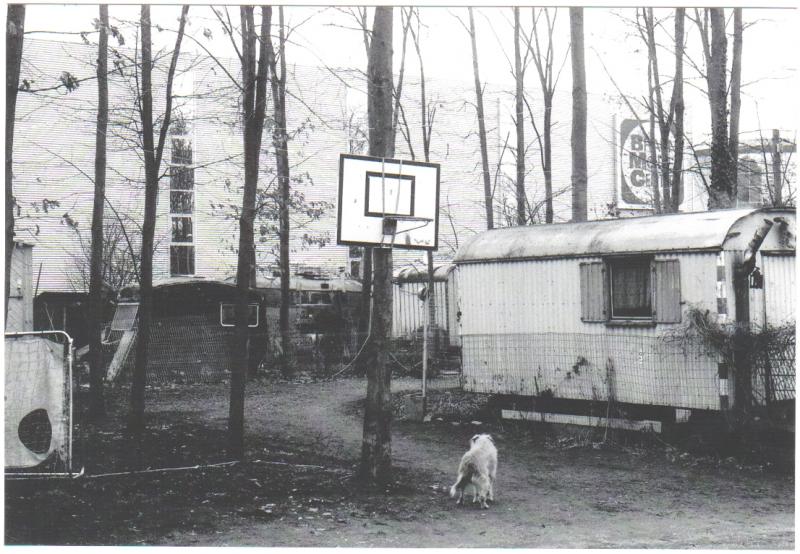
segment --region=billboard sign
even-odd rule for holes
[[[659,181],[659,167],[653,168],[650,162],[650,144],[643,130],[644,125],[649,126],[649,122],[629,119],[623,119],[620,126],[620,169],[617,195],[618,207],[628,209],[645,209],[649,210],[653,208],[654,191],[652,181],[654,176]],[[656,151],[657,164],[660,164],[660,150],[657,146]],[[683,201],[683,183],[681,180],[680,189],[680,201]],[[673,143],[669,143],[670,156],[672,156]]]
[[[649,162],[648,142],[641,127],[647,123],[629,119],[623,119],[620,126],[620,172],[618,196],[618,206],[622,208],[645,209],[651,209],[653,194],[651,179],[651,170]]]

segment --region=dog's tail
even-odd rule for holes
[[[454,498],[457,494],[459,490],[462,490],[471,483],[472,476],[477,473],[477,469],[473,463],[467,463],[459,473],[458,481],[451,487],[450,492],[451,498]]]

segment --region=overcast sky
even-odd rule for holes
[[[798,91],[796,75],[796,54],[799,46],[797,9],[744,9],[743,18],[747,27],[744,34],[743,59],[742,121],[740,127],[743,132],[781,128],[787,138],[795,138],[798,119]],[[585,9],[587,86],[590,93],[614,95],[617,91],[606,70],[625,94],[642,96],[647,90],[646,57],[642,43],[625,20],[634,17],[634,8],[594,8]],[[288,26],[295,27],[288,56],[291,62],[301,65],[366,68],[366,56],[360,32],[354,29],[356,21],[335,7],[285,7]],[[468,83],[472,82],[472,60],[468,34],[457,18],[467,21],[467,9],[462,7],[422,7],[419,14],[422,22],[421,41],[427,78]],[[495,87],[514,88],[508,58],[513,56],[511,8],[484,7],[475,10],[481,77]],[[91,30],[97,6],[74,5],[28,5],[26,18],[27,37],[54,40],[81,40],[77,35],[43,34],[39,31],[68,32]],[[233,50],[208,6],[193,5],[191,9],[188,32],[218,56],[233,57]],[[709,123],[707,104],[700,91],[705,85],[687,63],[687,129],[697,137],[706,134]],[[569,40],[567,8],[560,8],[558,14],[555,48],[557,60],[563,60]],[[176,29],[179,8],[175,6],[153,6],[153,23]],[[687,54],[702,65],[697,27],[686,20]],[[112,19],[135,21],[139,14],[138,6],[112,5],[109,11]],[[567,59],[555,101],[570,102],[570,67]],[[660,52],[660,71],[668,78],[674,70],[672,53],[665,49]],[[401,32],[399,10],[395,10],[395,70],[399,65]],[[674,23],[668,18],[659,36],[665,46],[669,45]],[[409,79],[418,74],[418,63],[410,49],[406,62]],[[165,46],[174,40],[174,33],[154,33],[154,41]],[[535,71],[531,66],[525,86],[533,91],[538,88]],[[530,27],[530,7],[522,10],[522,24]],[[656,17],[672,15],[671,9],[656,9]],[[238,10],[233,5],[229,8],[233,22],[238,21]],[[188,39],[184,47],[198,51],[197,45]],[[126,37],[130,46],[134,38],[130,28]],[[207,30],[211,31],[211,40],[203,34]]]

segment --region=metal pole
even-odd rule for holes
[[[424,419],[427,401],[427,361],[428,357],[427,353],[428,349],[428,304],[430,300],[430,290],[428,290],[425,299],[423,323],[423,349],[422,372],[422,414]]]

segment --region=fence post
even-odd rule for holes
[[[424,418],[426,412],[427,402],[427,391],[428,347],[428,329],[429,331],[427,312],[428,305],[430,301],[430,292],[429,290],[425,297],[425,311],[426,317],[423,318],[423,349],[422,372],[422,414]]]

